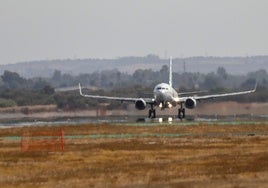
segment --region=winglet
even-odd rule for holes
[[[79,91],[81,96],[83,96],[81,85],[79,82]]]
[[[257,88],[257,86],[258,84],[256,80],[255,86],[253,91],[255,92]]]

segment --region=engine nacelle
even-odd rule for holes
[[[135,108],[139,110],[144,110],[146,107],[146,103],[143,99],[139,99],[135,101]]]
[[[189,109],[192,109],[196,107],[196,103],[197,104],[195,99],[193,98],[187,98],[185,102],[185,107]]]

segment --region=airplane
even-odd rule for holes
[[[124,102],[134,102],[136,110],[144,110],[148,104],[150,107],[148,117],[151,118],[156,118],[156,112],[155,107],[160,107],[162,111],[166,108],[170,108],[175,107],[179,104],[178,113],[178,118],[182,120],[185,116],[185,108],[190,109],[194,109],[197,105],[197,101],[201,101],[204,100],[230,96],[241,95],[247,94],[255,92],[257,87],[257,82],[255,85],[254,89],[245,91],[225,93],[221,94],[203,95],[199,96],[195,95],[189,96],[181,96],[186,94],[190,94],[203,93],[201,92],[195,92],[179,93],[173,88],[172,75],[172,57],[170,57],[169,72],[169,83],[163,83],[157,84],[154,88],[153,92],[154,96],[153,98],[138,98],[118,97],[104,96],[83,94],[81,86],[79,82],[79,91],[81,96],[90,98],[99,99],[114,100]]]

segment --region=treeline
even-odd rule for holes
[[[116,96],[141,97],[152,97],[152,89],[157,83],[168,82],[168,66],[164,65],[159,71],[154,71],[150,69],[138,69],[132,74],[123,73],[115,70],[96,72],[89,74],[82,74],[75,76],[68,74],[62,74],[61,71],[55,70],[53,76],[49,78],[35,78],[27,79],[22,77],[16,72],[5,71],[0,78],[0,107],[32,105],[38,105],[55,104],[60,108],[67,109],[96,107],[101,101],[92,100],[80,97],[77,90],[60,92],[59,88],[64,88],[77,86],[80,82],[83,86],[93,88],[89,92],[94,94]],[[246,75],[229,75],[223,67],[219,67],[217,71],[206,74],[196,73],[173,73],[173,84],[175,89],[180,89],[179,91],[207,90],[210,92],[226,92],[230,91],[250,89],[254,87],[256,80],[258,83],[258,89],[257,93],[250,95],[228,98],[228,99],[244,102],[254,101],[259,102],[266,102],[268,87],[268,73],[264,70],[260,70],[255,72],[251,72]],[[126,108],[126,104],[109,101],[109,108]]]

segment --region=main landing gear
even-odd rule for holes
[[[151,104],[151,108],[149,110],[149,116],[147,117],[152,118],[156,118],[156,110],[154,108],[153,104]]]
[[[183,104],[181,104],[180,108],[178,110],[178,118],[182,120],[183,119],[185,118],[185,107],[184,109]],[[151,104],[151,108],[149,109],[149,113],[148,117],[151,118],[156,118],[156,109],[155,111],[154,106],[155,105]]]
[[[185,108],[183,108],[183,104],[181,102],[181,105],[179,109],[178,110],[178,118],[182,120],[184,117],[185,119]]]

